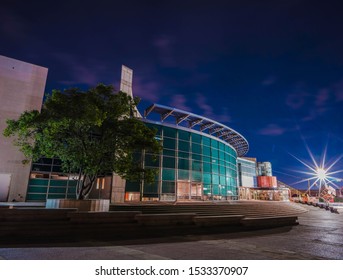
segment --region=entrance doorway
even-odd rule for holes
[[[181,180],[177,181],[177,200],[182,201],[190,201],[190,200],[194,201],[198,200],[202,200],[202,193],[203,187],[201,182],[200,182],[179,181]]]

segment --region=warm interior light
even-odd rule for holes
[[[316,170],[317,178],[321,180],[325,180],[326,178],[326,170],[323,169],[323,168],[319,168]]]

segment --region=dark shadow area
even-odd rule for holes
[[[273,227],[275,228],[249,230],[239,227],[217,227],[205,228],[185,227],[180,226],[176,227],[142,227],[140,231],[128,232],[121,234],[111,234],[108,232],[100,232],[96,234],[82,234],[67,236],[22,236],[24,235],[16,236],[14,235],[3,238],[0,242],[0,248],[20,248],[43,247],[85,247],[108,246],[138,245],[145,244],[170,243],[190,242],[204,240],[231,239],[256,237],[289,232],[294,226]]]

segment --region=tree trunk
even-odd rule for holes
[[[76,199],[79,200],[87,199],[93,187],[97,177],[97,175],[92,175],[92,176],[85,174],[79,177],[79,181],[77,185],[76,192]],[[83,180],[80,179],[82,178]]]

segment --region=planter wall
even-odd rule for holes
[[[106,199],[92,199],[86,200],[64,199],[47,199],[46,204],[46,208],[77,208],[79,212],[80,211],[88,211],[105,212],[109,211],[110,200]]]

